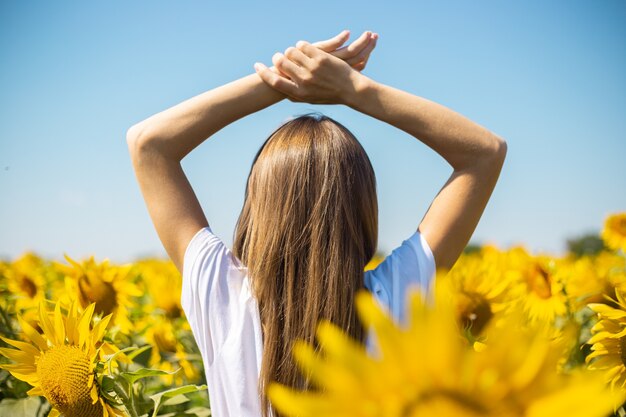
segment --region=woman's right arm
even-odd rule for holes
[[[461,115],[437,103],[379,83],[363,77],[351,104],[353,108],[397,127],[418,138],[444,158],[453,168],[452,174],[433,200],[418,228],[432,249],[437,267],[447,269],[452,267],[469,241],[476,227],[496,184],[506,155],[507,145],[503,139]]]
[[[433,200],[418,228],[432,249],[438,268],[448,269],[452,267],[464,249],[476,227],[496,184],[506,155],[507,145],[502,138],[463,116],[437,103],[379,83],[354,70],[339,60],[301,41],[296,47],[274,57],[274,63],[280,71],[288,75],[290,79],[271,73],[263,66],[256,66],[258,75],[272,87],[295,99],[316,103],[329,103],[344,104],[403,130],[420,140],[439,154],[453,167],[453,173]]]

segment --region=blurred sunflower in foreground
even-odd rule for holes
[[[321,352],[302,342],[294,344],[293,355],[303,373],[319,391],[300,392],[276,383],[269,386],[267,394],[274,407],[286,416],[312,417],[321,415],[334,417],[397,416],[419,417],[426,416],[455,416],[542,417],[546,416],[601,417],[608,415],[623,398],[622,393],[613,393],[605,387],[603,375],[589,371],[579,371],[568,375],[555,372],[564,349],[546,339],[543,333],[525,325],[524,313],[517,309],[492,333],[493,326],[485,330],[486,344],[482,352],[476,352],[461,334],[455,320],[455,308],[445,285],[439,284],[435,307],[426,305],[418,293],[411,294],[408,326],[402,329],[381,309],[370,294],[363,292],[357,296],[357,309],[364,325],[374,331],[378,344],[380,356],[368,356],[363,346],[352,340],[333,324],[322,322],[317,331]]]
[[[1,364],[0,368],[7,370],[16,378],[34,386],[27,394],[34,396],[45,396],[52,406],[49,416],[79,417],[122,416],[126,414],[112,407],[99,395],[95,369],[101,355],[107,352],[116,352],[116,348],[106,345],[102,340],[111,316],[106,316],[91,327],[95,304],[89,305],[82,313],[78,314],[75,303],[71,305],[67,314],[63,314],[58,302],[51,318],[43,301],[39,307],[39,316],[38,325],[43,333],[40,333],[18,315],[18,320],[26,342],[1,337],[2,341],[18,349],[0,348],[0,353],[17,364]]]

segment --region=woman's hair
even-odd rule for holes
[[[361,145],[351,132],[339,123],[325,116],[308,114],[291,120],[276,130],[265,142],[255,157],[248,179],[244,204],[236,227],[233,252],[247,268],[253,294],[258,301],[263,333],[263,353],[259,384],[263,417],[268,415],[270,407],[265,391],[271,380],[299,389],[311,389],[309,381],[300,375],[291,354],[291,347],[296,338],[317,346],[314,333],[320,319],[327,319],[339,326],[355,339],[363,341],[365,332],[357,319],[353,296],[363,285],[363,268],[373,256],[377,247],[378,213],[375,176],[369,158]]]

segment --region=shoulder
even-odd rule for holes
[[[183,277],[192,273],[198,269],[202,269],[219,264],[219,266],[229,266],[238,269],[245,269],[240,262],[218,236],[214,234],[210,227],[206,226],[197,231],[188,244],[184,254],[183,265]]]
[[[194,300],[207,303],[218,300],[223,303],[231,298],[226,294],[241,291],[247,270],[220,238],[213,233],[210,227],[206,226],[199,230],[191,239],[185,251],[183,262],[183,292],[181,301],[184,309],[190,308]]]
[[[397,319],[403,316],[407,292],[414,288],[428,297],[431,297],[436,269],[434,256],[429,244],[419,231],[415,231],[410,237],[406,239],[397,247],[373,270],[365,272],[365,287],[371,291],[380,304],[388,308]]]

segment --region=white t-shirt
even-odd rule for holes
[[[260,417],[261,411],[257,388],[262,358],[262,331],[257,302],[251,293],[246,268],[208,227],[204,227],[192,238],[185,252],[183,268],[182,306],[192,330],[204,363],[212,415],[216,417]],[[417,286],[425,294],[431,294],[435,269],[434,257],[425,239],[418,231],[396,248],[376,269],[364,273],[364,286],[373,293],[376,300],[390,312],[397,321],[403,324],[407,290],[409,286]],[[367,348],[371,353],[373,348],[372,339],[367,337]]]

